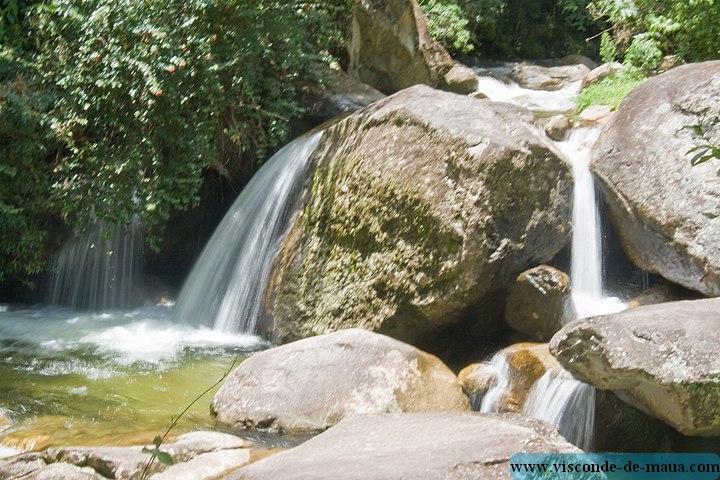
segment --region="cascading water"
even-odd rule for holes
[[[547,371],[540,379],[535,382],[529,393],[523,409],[525,415],[543,420],[556,426],[558,430],[567,440],[585,451],[592,449],[593,444],[595,409],[595,387],[571,378],[556,377],[551,371]]]
[[[279,241],[286,229],[288,220],[300,196],[308,160],[320,139],[321,132],[311,136],[295,140],[283,148],[269,160],[244,189],[207,244],[182,289],[175,306],[174,317],[184,322],[207,325],[221,331],[254,333],[256,327],[261,303]]]
[[[498,412],[504,396],[507,394],[510,387],[510,366],[507,360],[505,353],[501,351],[493,355],[488,365],[493,373],[495,381],[482,398],[479,403],[477,398],[472,399],[473,408],[483,413],[489,413]]]
[[[129,226],[110,226],[103,222],[95,222],[86,233],[71,238],[54,258],[50,267],[48,299],[50,304],[67,306],[78,309],[86,309],[97,311],[104,309],[130,308],[133,285],[133,278],[137,273],[142,261],[142,249],[143,241],[142,226],[139,220],[134,219]]]

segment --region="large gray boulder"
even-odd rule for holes
[[[247,359],[231,373],[213,399],[211,409],[218,424],[223,427],[271,430],[296,434],[313,433],[327,429],[344,418],[359,414],[404,412],[469,411],[470,407],[455,375],[437,358],[411,346],[385,336],[358,329],[351,329],[311,338],[263,351]]]
[[[581,379],[601,389],[613,390],[621,398],[635,407],[664,421],[686,435],[720,435],[720,356],[717,349],[720,344],[720,299],[705,299],[639,307],[620,313],[573,322],[556,334],[551,343],[551,351],[565,368]]]
[[[554,428],[538,420],[512,415],[454,414],[434,414],[363,415],[345,420],[335,427],[295,448],[260,461],[241,469],[227,478],[234,480],[338,480],[387,480],[508,479],[510,456],[520,451],[531,453],[574,453],[580,451],[560,436]]]
[[[618,110],[604,128],[593,150],[592,168],[601,186],[611,219],[616,227],[625,251],[637,266],[659,274],[671,281],[710,296],[720,296],[720,179],[717,162],[710,161],[695,167],[691,166],[688,150],[705,142],[687,127],[720,117],[720,60],[679,67],[648,81],[637,88],[623,100]],[[716,145],[720,139],[720,127],[708,128],[708,140]]]
[[[471,93],[477,87],[477,77],[470,69],[454,62],[444,47],[432,39],[429,33],[425,16],[416,0],[360,0],[355,3],[353,14],[352,35],[349,47],[349,62],[348,72],[353,76],[387,94],[391,94],[408,87],[418,84],[423,84],[446,89],[460,93]]]
[[[550,260],[567,242],[569,234],[572,176],[569,166],[560,157],[548,138],[535,127],[532,112],[512,105],[474,99],[417,85],[377,102],[326,130],[311,160],[316,167],[308,188],[309,192],[277,254],[266,296],[266,309],[274,321],[268,328],[270,336],[285,341],[357,326],[411,342],[455,322],[470,309],[483,314],[482,300],[508,287],[525,267]]]

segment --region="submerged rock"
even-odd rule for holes
[[[366,415],[346,419],[335,427],[295,448],[241,469],[227,478],[234,480],[305,480],[311,478],[315,480],[353,480],[476,479],[491,480],[508,478],[509,460],[512,454],[519,452],[571,453],[580,451],[562,438],[554,428],[538,420],[512,415],[488,415],[468,413],[436,413],[428,414]]]
[[[621,399],[669,424],[685,435],[720,435],[720,357],[717,352],[720,341],[720,299],[707,299],[638,307],[618,314],[596,317],[571,323],[558,332],[551,342],[551,350],[563,366],[579,378],[601,389],[613,390]]]
[[[520,271],[530,265],[548,261],[566,244],[569,234],[572,176],[569,166],[559,156],[550,141],[535,127],[533,113],[520,107],[467,97],[417,86],[381,100],[325,131],[312,159],[316,165],[307,196],[278,252],[266,298],[266,308],[275,321],[268,327],[270,336],[286,341],[350,327],[361,327],[413,342],[459,320],[470,309],[481,312],[483,299],[508,287]]]
[[[624,248],[633,263],[645,270],[659,274],[671,281],[710,296],[720,296],[720,177],[717,173],[717,160],[693,167],[690,162],[692,155],[687,152],[696,146],[720,141],[720,127],[710,124],[720,113],[720,61],[681,66],[644,83],[628,95],[603,130],[593,150],[592,168],[601,187],[611,220],[615,225]],[[707,138],[703,139],[686,127],[705,123]]]
[[[393,412],[468,411],[470,407],[455,375],[437,358],[399,341],[359,329],[352,329],[306,339],[255,354],[246,360],[231,373],[215,396],[211,408],[218,425],[228,428],[273,430],[296,434],[319,432],[330,427],[346,417],[358,414]]]
[[[505,318],[509,326],[517,331],[528,335],[531,339],[543,342],[549,341],[556,332],[566,323],[575,318],[574,308],[571,293],[569,277],[563,272],[547,265],[542,265],[524,272],[520,275],[507,298],[505,312]]]

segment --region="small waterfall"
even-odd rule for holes
[[[295,140],[276,153],[258,172],[244,189],[214,233],[192,270],[181,291],[174,312],[175,318],[188,323],[209,325],[220,331],[253,333],[256,327],[261,303],[279,241],[286,229],[288,220],[299,199],[306,169],[306,163],[320,139],[321,132],[311,136]]]
[[[86,233],[72,237],[53,259],[49,271],[49,303],[56,305],[63,305],[78,309],[99,310],[117,308],[130,308],[134,275],[137,274],[142,261],[143,234],[141,222],[135,217],[129,226],[111,225],[96,220]]]
[[[501,351],[494,354],[488,365],[493,373],[495,379],[493,384],[488,390],[482,398],[480,402],[475,398],[471,399],[474,410],[478,410],[482,413],[492,413],[499,412],[503,397],[510,391],[510,367],[505,353]]]
[[[595,387],[571,378],[555,377],[552,372],[548,371],[532,386],[523,409],[525,415],[543,420],[557,427],[559,432],[571,443],[586,451],[590,451],[593,446],[595,407]]]
[[[556,142],[557,147],[572,162],[574,178],[574,189],[572,223],[573,227],[571,269],[571,282],[573,299],[578,318],[585,318],[591,316],[618,312],[625,309],[625,305],[617,298],[606,296],[603,286],[602,234],[594,181],[590,169],[591,148],[599,136],[600,129],[597,127],[573,129],[565,141]]]

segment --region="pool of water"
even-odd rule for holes
[[[6,453],[8,447],[24,451],[56,445],[116,445],[148,442],[164,431],[183,409],[205,390],[217,382],[232,365],[266,346],[257,336],[231,335],[208,329],[176,324],[170,320],[170,307],[149,307],[131,311],[112,311],[97,313],[80,312],[55,307],[25,308],[3,306],[0,311],[0,410],[13,421],[10,427],[0,427],[0,444]],[[209,410],[212,391],[197,402],[179,422],[175,433],[212,426]]]

